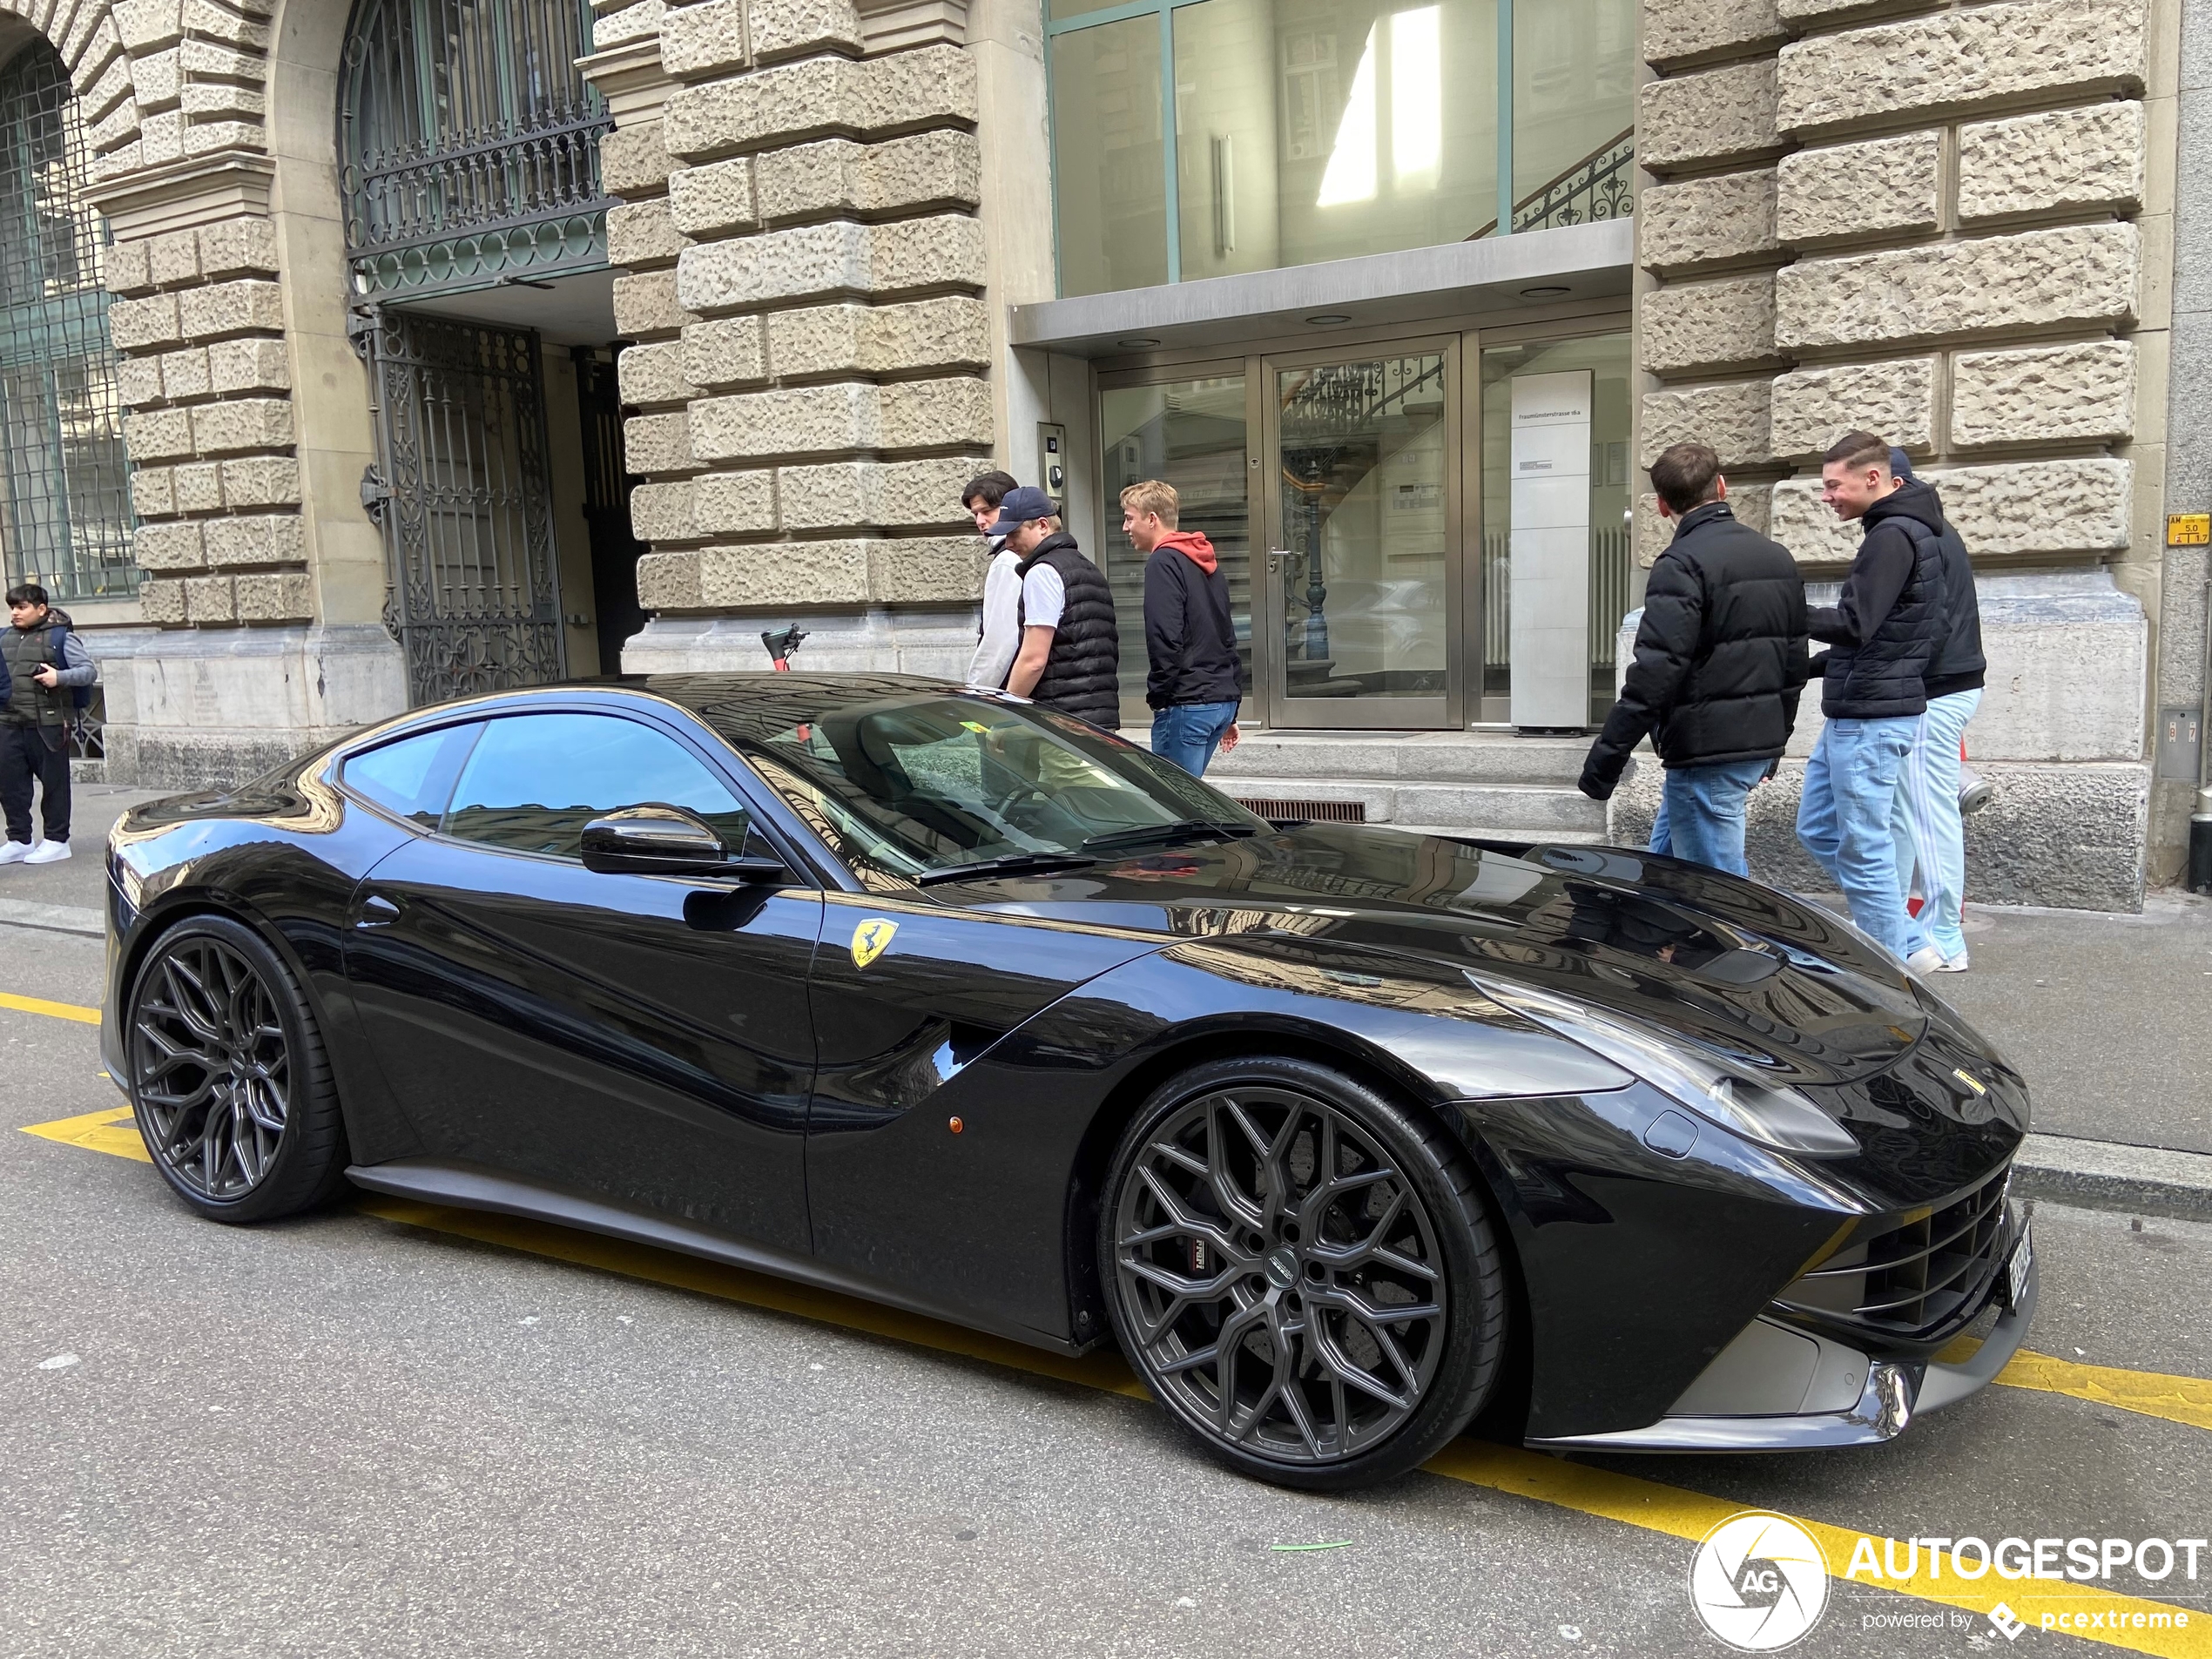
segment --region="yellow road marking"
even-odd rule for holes
[[[393,1223],[448,1234],[821,1322],[1138,1399],[1150,1396],[1118,1355],[1107,1351],[1073,1358],[738,1268],[530,1220],[363,1194],[354,1209]],[[2212,1659],[2212,1614],[2051,1580],[1962,1580],[1923,1569],[1908,1577],[1851,1580],[1847,1567],[1864,1542],[1885,1562],[1883,1536],[1792,1516],[1820,1541],[1836,1579],[1987,1615],[2001,1602],[2033,1627],[2047,1615],[2066,1619],[2067,1635],[2161,1659]],[[1424,1468],[1440,1476],[1692,1542],[1746,1505],[1520,1448],[1462,1439],[1430,1460]],[[2212,1392],[2212,1382],[2071,1365],[2037,1353],[2015,1359],[2035,1380],[2015,1382],[2190,1422],[2195,1389]],[[26,1128],[49,1139],[147,1161],[135,1133],[118,1127],[131,1117],[126,1107]],[[2180,1408],[2172,1404],[2172,1385],[2185,1385]]]
[[[53,1017],[97,1026],[100,1024],[102,1016],[99,1008],[0,992],[0,1008]]]
[[[2010,1386],[2056,1393],[2212,1430],[2212,1380],[2081,1364],[2021,1350],[1995,1379]]]

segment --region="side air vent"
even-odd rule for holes
[[[1366,804],[1359,799],[1338,800],[1232,797],[1239,805],[1260,817],[1272,821],[1303,819],[1322,822],[1366,823]]]

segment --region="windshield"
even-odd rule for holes
[[[748,720],[743,732],[703,711],[760,774],[854,871],[915,880],[937,871],[994,860],[1089,853],[1103,857],[1149,841],[1264,831],[1266,823],[1171,764],[1084,723],[1042,710],[965,693],[911,692],[818,704],[800,720],[788,704],[770,721]]]

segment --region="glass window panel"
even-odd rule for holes
[[[1445,357],[1429,354],[1278,370],[1281,448],[1278,478],[1286,556],[1283,563],[1285,693],[1291,698],[1441,696],[1447,691],[1448,519]]]
[[[691,812],[719,831],[732,850],[744,846],[746,819],[743,807],[725,785],[674,739],[642,724],[606,716],[567,713],[517,716],[492,721],[469,759],[442,826],[448,834],[514,850],[578,858],[583,828],[592,819],[612,811],[645,804],[670,805]]]
[[[1589,724],[1601,724],[1615,698],[1616,637],[1622,618],[1640,600],[1640,577],[1631,561],[1631,338],[1624,334],[1487,349],[1481,356],[1483,718],[1506,720],[1514,686],[1513,595],[1514,582],[1514,382],[1529,377],[1586,374],[1589,390],[1586,533],[1574,537],[1574,557],[1587,559],[1587,584],[1582,653],[1588,670]],[[1562,537],[1554,526],[1523,537],[1522,558],[1557,559]],[[1541,459],[1531,444],[1521,459]],[[1524,580],[1540,573],[1522,569]]]
[[[1251,610],[1248,441],[1244,376],[1238,374],[1144,386],[1108,388],[1101,392],[1102,480],[1106,530],[1104,566],[1122,617],[1141,618],[1144,560],[1122,533],[1117,496],[1126,486],[1147,479],[1161,479],[1176,487],[1181,502],[1179,528],[1204,533],[1213,544],[1229,592],[1238,644],[1242,690],[1251,693]],[[1121,673],[1123,723],[1142,726],[1151,718],[1143,698],[1148,662],[1133,630],[1124,630]]]
[[[1061,293],[1069,296],[1162,284],[1168,280],[1161,91],[1160,24],[1155,15],[1055,36],[1050,43],[1054,167]]]
[[[1514,13],[1514,229],[1533,230],[1628,215],[1633,159],[1636,9],[1634,0],[1544,0],[1544,4],[1520,4]]]
[[[436,829],[457,772],[482,725],[476,723],[446,728],[401,739],[356,755],[346,762],[342,777],[346,785],[396,814]]]

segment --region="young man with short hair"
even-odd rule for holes
[[[962,507],[972,515],[977,531],[984,536],[992,559],[985,576],[979,644],[966,679],[970,687],[988,690],[1002,689],[1020,644],[1018,556],[1005,549],[1006,535],[998,523],[1003,497],[1019,486],[1016,480],[1007,473],[993,470],[979,475],[968,484],[962,496]]]
[[[1122,490],[1123,530],[1136,550],[1145,555],[1143,612],[1149,667],[1146,698],[1154,712],[1150,748],[1195,776],[1203,776],[1218,746],[1233,746],[1241,693],[1241,672],[1227,583],[1211,542],[1203,533],[1180,531],[1178,492],[1164,481],[1146,480]]]
[[[1789,742],[1807,671],[1807,615],[1803,581],[1788,550],[1735,520],[1716,452],[1703,445],[1684,442],[1668,448],[1649,470],[1662,516],[1676,523],[1674,538],[1650,570],[1643,610],[1622,691],[1593,746],[1579,785],[1583,792],[1602,801],[1613,793],[1636,743],[1650,732],[1665,769],[1662,806],[1650,851],[1746,876],[1745,816],[1749,792],[1770,774]]]
[[[1797,826],[1800,841],[1841,888],[1858,927],[1916,969],[1934,966],[1927,932],[1905,910],[1892,820],[1900,782],[1927,704],[1925,678],[1939,657],[1947,628],[1942,550],[1920,514],[1930,491],[1900,492],[1887,441],[1863,430],[1839,438],[1823,459],[1823,498],[1840,517],[1865,524],[1865,533],[1835,607],[1815,607],[1809,614],[1810,633],[1834,647],[1816,664],[1824,673],[1823,707],[1827,721],[1808,765]]]
[[[45,864],[70,858],[71,798],[69,727],[75,711],[75,693],[97,683],[98,670],[64,613],[50,606],[47,592],[37,583],[23,583],[6,591],[10,625],[0,636],[0,661],[4,661],[5,702],[0,705],[0,811],[3,811],[8,840],[0,849],[0,863]],[[34,845],[31,813],[34,784],[43,788],[43,839]]]
[[[1019,557],[1021,645],[1004,688],[1011,693],[1110,731],[1119,725],[1118,637],[1114,603],[1105,577],[1062,528],[1051,500],[1042,489],[1024,486],[1008,493],[1001,503],[999,523],[1008,529],[1007,545]]]

